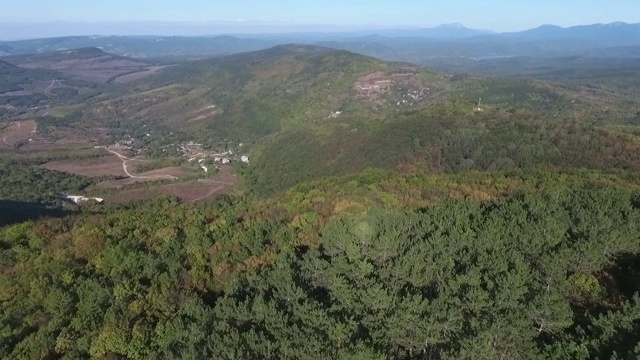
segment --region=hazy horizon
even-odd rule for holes
[[[276,0],[268,2],[256,0],[247,0],[236,4],[219,1],[184,0],[178,3],[167,0],[151,1],[145,0],[133,1],[117,0],[101,3],[94,3],[66,0],[52,2],[45,0],[25,0],[4,4],[0,17],[0,39],[18,39],[82,35],[212,35],[238,33],[335,32],[398,28],[409,29],[434,27],[443,24],[460,23],[469,28],[503,32],[520,31],[546,24],[552,24],[565,27],[622,21],[629,23],[640,23],[640,4],[630,0],[620,0],[615,3],[606,3],[596,0],[567,0],[560,3],[548,0],[536,1],[521,1],[497,0],[487,4],[475,1],[461,0],[447,1],[391,0],[326,0],[322,2],[309,1],[303,6],[290,0]]]
[[[253,23],[218,22],[181,22],[155,21],[137,22],[133,21],[85,22],[49,21],[51,22],[42,22],[0,23],[0,39],[5,41],[72,36],[206,36],[229,35],[250,35],[322,33],[344,33],[369,32],[373,33],[377,30],[407,30],[439,27],[444,26],[460,25],[470,29],[481,30],[495,33],[523,31],[545,25],[562,25],[546,23],[520,29],[502,31],[488,28],[479,28],[471,27],[461,23],[447,23],[422,26],[400,25],[364,25],[358,26],[311,24],[285,24],[257,22]],[[571,26],[600,24],[604,23],[585,23]]]

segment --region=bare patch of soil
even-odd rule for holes
[[[99,158],[83,160],[71,160],[57,161],[46,163],[41,167],[51,170],[66,172],[78,175],[91,177],[104,176],[126,176],[123,170],[122,162],[117,156],[105,156]]]
[[[369,74],[360,78],[355,82],[353,87],[356,92],[358,97],[363,98],[377,105],[385,105],[385,96],[393,92],[397,92],[400,97],[401,102],[419,102],[428,96],[430,89],[421,82],[420,76],[413,68],[405,68],[403,72],[390,74],[386,74],[381,71]]]
[[[237,186],[239,182],[237,177],[230,166],[222,166],[216,175],[209,179],[203,179],[193,182],[165,186],[161,187],[162,191],[170,195],[176,196],[186,202],[199,203],[209,201],[221,194],[229,193]]]
[[[209,119],[219,115],[223,113],[223,110],[215,105],[210,105],[208,106],[190,113],[189,114],[189,119],[186,121],[190,122],[199,121]]]
[[[0,131],[0,148],[11,148],[15,145],[24,142],[28,142],[30,138],[33,141],[36,136],[36,123],[32,120],[25,121],[16,121],[10,123]]]
[[[181,183],[160,185],[142,189],[124,189],[112,195],[105,196],[106,201],[114,203],[126,203],[154,198],[160,195],[179,197],[184,202],[199,203],[210,201],[222,194],[230,193],[238,184],[238,179],[231,166],[222,166],[217,174],[211,178]],[[123,179],[110,183],[124,186],[126,180],[136,180],[134,179]],[[108,182],[103,182],[97,186],[101,186]]]

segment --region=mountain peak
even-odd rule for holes
[[[557,25],[549,24],[544,24],[536,28],[539,29],[562,29],[562,27]]]
[[[452,23],[448,24],[442,24],[438,26],[435,27],[435,29],[467,29],[467,27],[460,23]]]
[[[619,21],[615,22],[614,22],[607,24],[605,24],[605,26],[614,27],[619,26],[623,26],[630,25],[630,24],[625,22]]]

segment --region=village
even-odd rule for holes
[[[136,137],[126,134],[114,140],[108,145],[95,145],[94,148],[104,152],[104,161],[91,162],[85,167],[79,166],[77,162],[73,163],[74,169],[94,174],[98,171],[110,175],[115,175],[119,178],[107,180],[101,183],[102,188],[120,188],[137,183],[149,183],[160,180],[166,180],[157,187],[169,195],[176,196],[191,202],[203,201],[219,192],[227,191],[236,184],[236,176],[231,165],[235,163],[249,165],[251,159],[241,150],[246,150],[245,144],[234,141],[223,140],[217,143],[217,148],[204,145],[193,140],[166,144],[151,143],[144,141],[155,135],[149,130],[150,136]],[[103,204],[107,202],[118,201],[117,197],[94,197],[103,193],[98,192],[93,195],[75,194],[60,194],[59,198],[63,201],[76,205],[91,203]],[[131,194],[140,193],[146,186],[130,190]],[[49,165],[59,166],[55,162]],[[68,168],[69,164],[61,164]]]
[[[234,153],[234,148],[241,149],[245,146],[242,142],[234,146],[226,146],[227,150],[223,151],[217,150],[207,150],[203,144],[192,141],[177,145],[175,143],[162,146],[162,152],[166,154],[168,150],[186,159],[188,163],[197,163],[200,169],[206,173],[210,170],[210,165],[228,165],[237,162],[245,164],[250,164],[250,157],[246,154],[240,155],[237,150]],[[137,155],[142,153],[145,149],[136,147],[137,140],[129,135],[124,135],[122,139],[115,141],[111,147],[121,150],[129,151],[133,152]],[[150,137],[152,133],[147,133],[146,136]]]
[[[182,153],[182,156],[186,158],[189,163],[197,162],[202,170],[206,172],[210,171],[206,164],[210,163],[226,165],[239,161],[245,164],[249,164],[250,160],[248,155],[242,155],[238,157],[231,148],[223,152],[219,152],[203,149],[203,145],[189,140],[189,142],[180,146],[177,150]],[[238,147],[243,147],[244,143],[239,143]]]

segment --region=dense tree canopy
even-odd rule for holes
[[[89,212],[78,216],[21,223],[5,227],[0,234],[0,285],[0,356],[6,358],[114,358],[262,358],[491,359],[631,359],[640,357],[640,304],[638,294],[640,215],[638,196],[630,191],[587,187],[559,187],[539,193],[525,193],[486,203],[464,200],[453,200],[411,211],[374,208],[363,213],[345,213],[318,227],[318,239],[305,242],[299,221],[247,216],[246,204],[222,202],[204,207],[187,206],[171,200],[158,200],[96,215]]]

